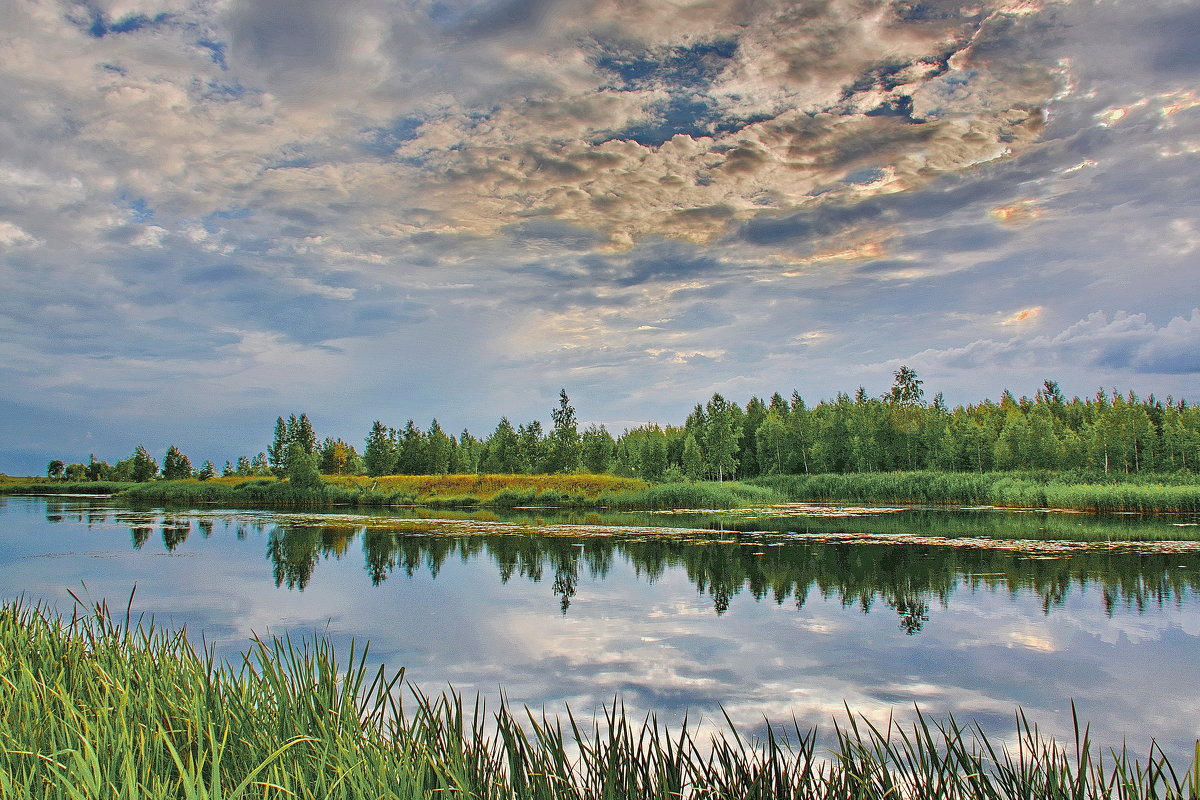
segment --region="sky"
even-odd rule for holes
[[[0,0],[0,472],[42,474],[48,460],[124,459],[141,443],[158,456],[175,443],[197,464],[265,450],[277,416],[307,412],[318,433],[361,446],[373,420],[489,435],[500,418],[545,421],[565,388],[582,424],[601,423],[614,433],[648,422],[676,424],[716,391],[737,402],[797,390],[810,404],[859,387],[881,395],[904,364],[953,405],[1032,393],[1051,378],[1070,396],[1115,389],[1200,401],[1200,4],[1176,0],[524,0]]]

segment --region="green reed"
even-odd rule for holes
[[[775,475],[752,479],[751,483],[773,489],[792,499],[870,503],[900,502],[942,504],[990,505],[1019,508],[1059,508],[1090,511],[1181,512],[1200,512],[1200,485],[1193,476],[1185,480],[1179,475],[1141,476],[1136,478],[1072,473],[1020,472],[968,473],[931,471],[792,475]]]
[[[0,608],[0,797],[115,800],[283,798],[467,798],[506,799],[661,798],[786,800],[790,798],[1200,798],[1200,742],[1197,763],[1180,773],[1156,747],[1143,761],[1117,750],[1105,757],[1077,724],[1074,747],[1057,746],[1018,713],[1016,748],[997,746],[977,727],[919,718],[909,729],[897,724],[877,727],[848,713],[849,724],[835,725],[833,749],[819,749],[817,732],[793,726],[786,738],[768,726],[766,739],[749,741],[730,726],[724,734],[704,735],[687,723],[671,731],[651,715],[638,723],[616,702],[589,725],[569,714],[553,718],[502,703],[495,713],[452,692],[431,698],[410,687],[410,706],[402,704],[403,674],[367,667],[367,649],[352,646],[344,666],[327,640],[257,639],[237,664],[219,662],[211,651],[195,649],[184,633],[162,630],[126,614],[118,623],[104,603],[63,618],[18,600]]]

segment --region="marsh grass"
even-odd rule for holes
[[[169,632],[126,616],[118,623],[103,603],[64,619],[18,600],[0,609],[0,796],[8,799],[141,800],[240,800],[244,798],[513,798],[581,800],[586,798],[787,800],[791,798],[1200,798],[1200,762],[1179,773],[1156,747],[1141,761],[1120,750],[1103,755],[1077,723],[1073,747],[1055,744],[1018,713],[1016,748],[997,746],[977,727],[919,717],[909,729],[893,722],[879,728],[848,713],[848,723],[835,725],[831,748],[820,748],[818,732],[793,725],[786,738],[768,725],[765,739],[749,741],[730,725],[726,732],[705,736],[686,723],[672,732],[651,715],[639,723],[617,701],[589,724],[570,715],[551,717],[503,704],[494,713],[451,692],[431,698],[403,685],[403,673],[367,668],[367,649],[351,646],[346,667],[326,640],[258,639],[237,665],[219,662],[210,651],[194,649],[184,632]]]
[[[670,483],[653,485],[638,479],[588,474],[559,475],[479,475],[356,477],[325,478],[319,488],[302,488],[272,478],[244,479],[236,482],[212,480],[156,481],[132,486],[121,494],[124,499],[136,502],[171,504],[221,504],[233,507],[286,506],[371,506],[418,505],[443,508],[546,506],[568,508],[660,509],[681,508],[730,508],[743,505],[769,503],[783,499],[782,495],[770,488],[743,483]]]
[[[911,472],[792,475],[773,475],[752,479],[749,483],[773,489],[793,500],[874,503],[912,503],[990,505],[1017,508],[1057,508],[1098,512],[1152,512],[1183,513],[1200,511],[1200,484],[1193,475],[1109,476],[1079,473],[1025,472],[964,473],[957,472],[917,471]]]
[[[20,478],[0,482],[0,494],[26,495],[73,494],[100,495],[111,495],[138,485],[131,482],[99,481],[70,482],[50,481],[44,479]]]

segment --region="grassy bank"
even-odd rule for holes
[[[0,482],[0,494],[22,495],[69,494],[102,495],[111,495],[139,485],[131,482],[84,481],[80,482],[71,482],[49,481],[45,479],[24,478]]]
[[[1019,508],[1057,508],[1103,512],[1200,512],[1200,486],[1194,476],[1162,475],[1116,476],[1039,472],[1011,472],[969,473],[921,471],[915,472],[792,475],[765,476],[751,480],[752,484],[772,489],[791,500],[869,503],[915,503],[989,505]]]
[[[234,507],[280,506],[345,506],[376,507],[411,505],[446,508],[553,506],[571,508],[656,509],[681,508],[724,508],[777,501],[782,497],[771,489],[733,482],[719,483],[685,483],[652,485],[642,480],[601,475],[479,475],[348,477],[325,479],[319,487],[303,488],[274,479],[187,481],[158,481],[132,486],[120,494],[129,501],[165,504],[219,504]]]
[[[788,742],[771,736],[751,743],[732,731],[709,740],[688,729],[668,731],[653,720],[633,722],[616,705],[593,727],[504,707],[491,714],[452,695],[401,702],[402,676],[366,669],[366,649],[352,653],[343,667],[328,642],[259,642],[239,665],[225,665],[193,649],[184,634],[114,623],[104,607],[67,621],[17,602],[0,607],[0,794],[8,800],[53,798],[92,799],[393,798],[648,798],[746,799],[835,798],[1200,797],[1200,763],[1177,770],[1157,751],[1142,762],[1119,752],[1103,756],[1083,730],[1067,748],[1044,739],[1021,718],[1019,751],[1009,752],[975,729],[921,720],[909,730],[895,724],[881,731],[858,719],[837,728],[820,749],[816,732],[793,730]]]
[[[652,484],[637,479],[588,474],[546,475],[445,475],[365,477],[361,476],[323,477],[319,486],[301,488],[273,478],[215,478],[207,480],[157,481],[139,484],[107,483],[13,482],[0,486],[0,494],[118,494],[131,501],[172,505],[219,504],[232,507],[321,506],[379,507],[409,505],[450,508],[545,506],[637,510],[685,508],[725,508],[788,501],[989,505],[1016,508],[1057,508],[1098,512],[1174,513],[1200,511],[1200,486],[1194,475],[1101,475],[1082,473],[1020,472],[970,473],[921,471],[914,472],[789,475],[765,476],[742,482],[691,482]]]

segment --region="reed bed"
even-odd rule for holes
[[[874,503],[911,503],[989,505],[1018,508],[1057,508],[1098,512],[1189,513],[1200,511],[1200,484],[1194,477],[1168,475],[1131,477],[1088,476],[1074,473],[1022,472],[966,473],[929,471],[796,475],[773,475],[754,479],[749,483],[770,488],[793,500]]]
[[[417,505],[444,508],[545,506],[571,508],[659,509],[684,508],[730,508],[742,505],[776,502],[784,497],[773,489],[742,483],[672,483],[653,485],[641,480],[600,475],[391,476],[378,478],[325,478],[318,487],[297,487],[286,481],[264,478],[237,481],[156,481],[132,486],[122,493],[122,498],[134,502],[170,504],[219,504],[235,507],[288,506],[371,506]]]
[[[115,494],[139,484],[130,482],[100,481],[64,482],[30,479],[11,479],[0,484],[0,494],[23,495],[72,494],[104,495]]]
[[[606,492],[638,490],[646,488],[649,484],[643,480],[602,474],[582,473],[564,474],[464,474],[442,475],[396,475],[376,477],[352,476],[325,478],[333,485],[389,491],[403,491],[422,497],[437,497],[472,496],[482,501],[490,499],[502,491],[531,491],[535,493],[555,492],[571,496],[595,497]]]
[[[17,600],[0,608],[0,796],[8,799],[184,800],[415,798],[582,800],[586,798],[788,800],[792,798],[1200,798],[1200,741],[1197,763],[1180,772],[1155,748],[1142,761],[1116,750],[1104,756],[1078,724],[1073,748],[1045,739],[1018,713],[1016,748],[995,745],[977,727],[920,718],[909,729],[896,724],[880,728],[854,717],[835,727],[830,749],[820,748],[818,732],[793,726],[786,738],[769,728],[765,739],[749,741],[730,726],[726,733],[704,736],[686,724],[672,732],[651,716],[639,723],[616,702],[588,725],[569,714],[553,718],[503,704],[494,713],[451,692],[432,698],[404,686],[402,674],[367,668],[367,649],[351,647],[344,667],[327,641],[258,640],[237,665],[218,662],[210,652],[195,650],[183,632],[168,632],[129,618],[117,623],[104,604],[82,609],[67,620]]]

